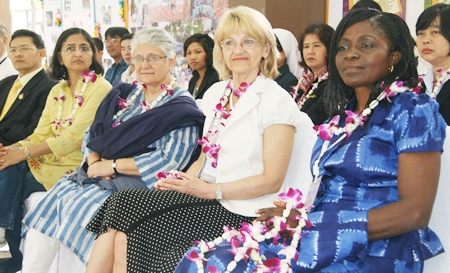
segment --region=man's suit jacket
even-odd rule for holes
[[[6,146],[14,143],[27,137],[32,134],[38,123],[45,105],[49,93],[52,87],[57,83],[49,78],[44,69],[43,69],[35,75],[23,88],[8,112],[0,123],[0,143]],[[6,78],[0,81],[0,112],[3,110],[8,94],[18,76],[14,75]]]

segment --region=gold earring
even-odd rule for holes
[[[389,70],[389,71],[391,74],[394,69],[394,66],[390,66],[388,70]]]

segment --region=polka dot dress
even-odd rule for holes
[[[172,191],[126,190],[117,193],[108,198],[87,228],[95,233],[105,233],[107,227],[126,232],[128,240],[128,251],[127,256],[128,272],[132,273],[155,272],[173,272],[179,262],[187,250],[192,246],[192,242],[196,240],[212,240],[222,234],[224,226],[239,228],[241,222],[251,222],[254,218],[241,216],[230,212],[215,200],[206,200]]]

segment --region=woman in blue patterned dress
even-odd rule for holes
[[[313,208],[307,217],[314,225],[305,229],[297,249],[298,260],[289,261],[294,272],[422,272],[424,260],[443,252],[442,246],[435,233],[427,227],[437,188],[440,166],[440,155],[445,137],[445,123],[437,112],[438,106],[436,102],[423,94],[417,95],[410,92],[398,92],[405,89],[399,86],[412,88],[417,86],[418,80],[413,51],[414,43],[403,20],[395,15],[374,10],[358,9],[348,14],[338,26],[331,45],[329,70],[330,74],[330,87],[327,93],[327,107],[332,122],[317,127],[320,137],[314,148],[311,165],[316,181],[320,181]],[[221,243],[205,255],[206,261],[205,268],[212,272],[227,272],[227,266],[234,258],[229,243]],[[271,239],[258,244],[262,254],[267,258],[284,259],[283,255],[279,253],[284,244],[274,244]],[[197,263],[192,261],[199,249],[194,246],[179,264],[176,272],[198,272]],[[275,201],[276,208],[265,208],[258,211],[261,216],[256,220],[265,221],[276,215],[282,215],[284,204]],[[256,272],[256,266],[252,259],[238,261],[234,272]],[[272,267],[257,272],[284,272],[273,262]],[[291,210],[291,216],[298,214],[297,210]]]
[[[61,243],[73,251],[86,264],[96,235],[85,228],[100,206],[113,192],[128,188],[153,189],[156,181],[156,175],[160,170],[182,169],[188,166],[191,156],[198,146],[197,142],[204,117],[187,90],[181,89],[171,76],[171,70],[175,64],[176,42],[167,32],[159,28],[146,28],[137,32],[133,39],[132,48],[137,75],[139,82],[134,85],[119,82],[107,95],[99,107],[92,125],[85,135],[85,145],[83,145],[84,165],[75,174],[63,177],[24,219],[26,238],[23,272],[47,272],[56,254]]]

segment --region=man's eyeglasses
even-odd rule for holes
[[[105,39],[104,42],[106,44],[111,43],[115,43],[120,40],[117,38],[112,38],[110,39]]]
[[[226,39],[221,41],[221,47],[228,50],[233,50],[236,46],[238,43],[244,49],[252,49],[258,46],[261,43],[257,40],[248,38],[240,42],[237,42],[232,39]]]
[[[91,52],[91,48],[89,46],[85,45],[81,45],[78,49],[76,46],[69,46],[62,50],[65,52],[69,54],[73,54],[74,53],[78,50],[83,54]]]
[[[137,65],[141,65],[144,61],[145,60],[152,64],[157,63],[160,59],[167,58],[167,56],[160,56],[154,55],[150,55],[146,57],[139,56],[132,58],[133,63]]]
[[[22,46],[24,47],[12,48],[9,50],[9,54],[12,55],[16,54],[18,52],[24,54],[28,53],[26,52],[31,52],[31,51],[36,49],[36,47]]]

